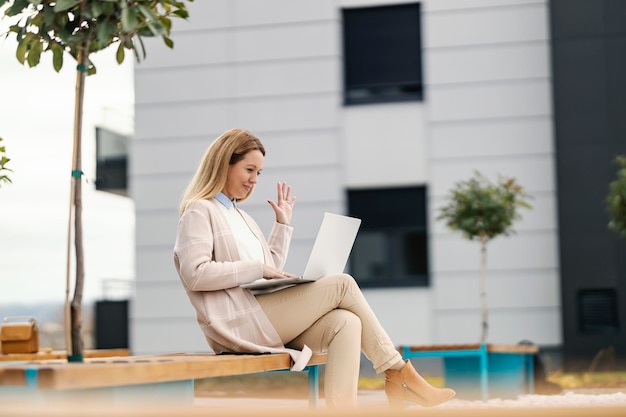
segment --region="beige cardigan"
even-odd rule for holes
[[[289,352],[294,360],[294,371],[306,365],[311,352],[307,347],[301,352],[285,348],[279,336],[252,293],[238,286],[263,277],[263,264],[256,260],[240,260],[236,243],[229,225],[215,199],[193,202],[179,219],[176,242],[174,249],[174,261],[176,269],[187,294],[196,312],[196,317],[209,345],[215,353],[234,352]],[[266,264],[282,269],[285,263],[293,230],[291,226],[275,223],[267,241],[255,221],[243,211],[238,209],[247,224],[262,244]]]

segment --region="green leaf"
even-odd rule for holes
[[[100,22],[97,28],[97,38],[100,45],[100,49],[106,47],[109,43],[115,28],[114,24],[107,20],[106,21]]]
[[[32,43],[29,51],[28,54],[27,60],[29,67],[34,67],[38,65],[40,61],[41,51],[42,53],[43,47],[43,43],[41,42],[36,42],[38,41]]]
[[[123,43],[120,42],[120,43],[117,49],[116,56],[117,63],[120,64],[124,61],[125,55],[124,47]]]
[[[124,32],[128,33],[134,31],[138,26],[137,15],[135,9],[130,7],[124,7],[121,14],[122,20],[122,28]]]
[[[55,3],[54,10],[55,12],[59,12],[67,10],[72,8],[77,5],[80,1],[81,0],[57,0],[56,5]]]
[[[19,62],[23,65],[25,63],[27,50],[28,52],[29,43],[26,39],[22,39],[18,44],[18,46],[16,50],[16,57]]]
[[[11,6],[5,11],[5,15],[11,17],[11,16],[15,16],[22,13],[29,7],[30,7],[30,3],[26,0],[15,0]]]
[[[151,8],[141,4],[137,6],[139,10],[145,17],[147,21],[154,21],[158,20],[158,17]]]
[[[102,8],[99,1],[92,1],[94,2],[90,2],[91,10],[91,12],[94,17],[98,17],[102,12]]]
[[[166,36],[163,36],[164,43],[170,48],[172,48],[174,47],[174,43],[172,39]]]
[[[63,65],[63,55],[64,51],[62,47],[58,44],[55,43],[50,46],[51,51],[52,49],[53,57],[53,67],[56,72],[60,71]]]
[[[166,31],[163,25],[162,25],[158,22],[150,22],[146,24],[149,28],[153,36],[158,36],[166,34]]]
[[[145,45],[141,36],[137,36],[135,39],[138,41],[141,47],[142,55],[143,59],[147,58],[146,57],[146,52]],[[133,42],[133,49],[135,53],[135,57],[137,62],[141,61],[140,60],[139,52],[135,44],[137,42]]]

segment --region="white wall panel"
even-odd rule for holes
[[[208,134],[190,138],[173,138],[157,140],[144,139],[140,141],[136,140],[131,143],[133,157],[130,166],[131,175],[141,177],[145,177],[153,174],[158,175],[176,174],[191,179],[203,156],[210,143],[217,137]]]
[[[559,276],[557,271],[552,269],[539,269],[535,270],[519,270],[508,272],[490,270],[486,275],[487,301],[489,308],[515,308],[556,307],[560,305],[560,295]],[[473,272],[440,274],[434,292],[436,308],[440,310],[452,310],[475,309],[480,308],[480,275],[478,271]]]
[[[487,271],[498,270],[512,270],[543,269],[558,268],[557,238],[556,233],[523,232],[507,237],[498,237],[488,243],[487,254]],[[478,271],[480,267],[480,245],[478,241],[470,241],[459,236],[450,235],[437,237],[431,244],[431,257],[432,261],[431,272]]]
[[[186,101],[202,101],[229,98],[236,96],[236,77],[232,68],[222,65],[214,66],[201,66],[169,68],[160,70],[142,71],[140,77],[136,77],[135,88],[138,105]]]
[[[237,125],[236,110],[236,103],[228,101],[185,103],[173,105],[159,105],[153,106],[137,105],[135,117],[137,127],[135,137],[139,140],[150,138],[175,138],[183,136],[203,135],[208,131],[224,131]]]
[[[433,344],[432,293],[431,289],[417,288],[395,288],[393,289],[365,289],[363,294],[377,316],[381,324],[395,345],[408,344]]]
[[[137,248],[136,262],[137,264],[136,270],[138,283],[147,282],[151,283],[168,282],[179,279],[175,269],[173,251],[174,245],[173,241],[166,245],[151,247],[144,245]]]
[[[194,309],[180,281],[177,277],[168,282],[164,281],[156,283],[152,282],[144,282],[138,283],[136,291],[142,295],[134,302],[133,317],[137,319],[169,319],[195,317]]]
[[[141,212],[137,219],[136,226],[137,233],[136,238],[136,244],[141,250],[141,246],[169,246],[173,248],[173,244],[176,236],[176,230],[178,221],[177,206],[176,206],[167,211]]]
[[[475,170],[479,171],[489,179],[494,182],[499,176],[516,178],[517,182],[529,193],[540,192],[546,192],[555,190],[554,162],[551,155],[542,155],[531,157],[490,158],[480,159],[467,159],[456,161],[452,163],[432,163],[432,169],[433,181],[431,187],[431,197],[445,197],[458,181],[465,181],[474,175]]]
[[[253,131],[288,130],[300,130],[326,128],[333,128],[337,126],[338,118],[337,112],[338,108],[338,100],[335,94],[322,94],[311,96],[279,97],[273,97],[260,100],[242,100],[237,103],[237,118],[231,126],[241,126]]]
[[[190,178],[181,175],[171,176],[152,176],[135,178],[133,184],[133,197],[136,202],[136,209],[138,212],[148,210],[168,210],[176,212],[182,196]]]
[[[547,7],[543,4],[530,4],[522,7],[499,7],[480,9],[451,11],[443,13],[428,13],[423,21],[423,44],[425,48],[458,47],[463,46],[544,40],[548,37]]]
[[[491,343],[516,344],[523,340],[529,340],[536,344],[543,345],[557,345],[561,343],[560,312],[558,308],[532,308],[520,310],[507,310],[489,309],[489,330],[487,341]],[[480,310],[467,310],[456,312],[438,312],[434,325],[436,337],[438,343],[446,344],[479,342],[481,327]]]
[[[147,71],[143,71],[141,77],[137,77],[136,90],[138,99],[137,104],[148,104],[188,101],[203,101],[219,99],[301,94],[338,92],[339,88],[339,78],[340,72],[336,58],[317,58],[286,62],[258,62],[234,65],[209,65],[171,68]],[[168,79],[166,83],[160,81]]]
[[[144,355],[185,352],[186,353],[211,352],[207,342],[195,319],[195,315],[190,314],[188,318],[161,319],[142,319],[132,317],[130,328],[130,348],[133,355]]]
[[[338,61],[334,56],[290,61],[266,61],[241,64],[229,69],[236,77],[236,93],[239,98],[276,95],[338,92],[340,88],[340,70]]]
[[[535,81],[523,81],[506,83],[465,84],[457,86],[450,86],[430,87],[428,95],[429,99],[430,121],[434,122],[455,121],[532,116],[542,116],[551,114],[550,85],[548,80],[537,80]]]
[[[317,129],[308,131],[267,132],[259,131],[254,132],[263,143],[266,150],[264,165],[264,174],[274,172],[284,174],[287,169],[290,177],[291,171],[296,170],[304,166],[311,165],[321,166],[326,165],[338,165],[342,163],[342,147],[337,129]]]
[[[449,48],[434,49],[429,52],[424,63],[429,85],[451,84],[469,82],[494,81],[546,78],[550,77],[549,51],[546,41],[511,45],[492,45],[467,48]]]
[[[232,2],[235,12],[237,26],[262,25],[274,25],[286,23],[302,22],[324,20],[332,20],[336,18],[336,2],[332,0],[266,0],[262,1],[254,0],[237,0]]]
[[[232,0],[213,0],[209,1],[197,0],[191,3],[185,2],[189,14],[189,18],[185,20],[179,19],[174,19],[172,31],[175,35],[179,32],[195,31],[231,27],[234,23],[234,10]]]
[[[420,103],[401,103],[378,106],[355,106],[345,108],[343,112],[343,125],[346,147],[344,158],[346,162],[346,185],[351,187],[392,185],[426,183],[427,174],[424,123],[424,106]]]
[[[314,57],[337,56],[339,43],[336,38],[337,22],[323,22],[303,23],[292,25],[266,26],[249,28],[241,28],[233,33],[234,41],[233,55],[235,62],[250,61],[282,60]]]
[[[530,118],[487,120],[430,124],[429,129],[429,136],[428,147],[431,159],[442,160],[450,158],[495,157],[546,154],[554,154],[554,147],[552,137],[552,122],[550,117],[544,116]]]
[[[233,37],[231,32],[220,30],[212,31],[198,31],[188,32],[182,31],[172,34],[171,38],[174,42],[174,48],[170,49],[163,42],[161,38],[143,38],[146,47],[147,55],[136,68],[137,73],[141,73],[143,69],[192,66],[225,63],[231,61],[232,57]],[[184,22],[176,22],[181,28]]]

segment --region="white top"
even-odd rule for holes
[[[215,197],[221,204],[218,205],[224,214],[233,233],[241,260],[258,260],[264,263],[264,256],[261,244],[237,209],[233,201],[230,201],[225,195],[220,193]]]

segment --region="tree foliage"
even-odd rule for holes
[[[515,232],[513,223],[521,218],[520,209],[525,208],[530,209],[531,205],[527,201],[531,198],[513,178],[504,178],[500,177],[497,183],[490,182],[481,172],[475,172],[474,176],[468,180],[456,183],[450,193],[448,204],[440,209],[438,220],[443,220],[451,230],[460,231],[466,238],[471,240],[485,238],[489,240],[501,235],[509,235]]]
[[[609,229],[614,231],[621,237],[626,237],[626,155],[618,155],[615,160],[619,168],[616,173],[615,179],[609,184],[609,192],[605,200],[609,213],[610,219],[608,225]]]
[[[6,150],[5,146],[0,144],[0,187],[4,183],[11,183],[12,181],[6,172],[12,172],[12,170],[6,166],[10,159],[6,155]],[[4,138],[0,137],[0,142],[2,142]]]
[[[118,63],[124,62],[125,49],[132,50],[138,61],[147,56],[142,37],[161,36],[168,47],[173,47],[173,42],[169,36],[173,17],[188,18],[188,13],[183,1],[161,0],[16,0],[0,0],[0,7],[6,6],[5,16],[19,18],[16,24],[11,25],[7,34],[14,33],[17,39],[16,57],[18,61],[31,67],[38,65],[42,53],[49,52],[53,53],[53,67],[57,72],[62,69],[65,51],[79,62],[79,51],[87,56],[108,47],[113,44],[118,44],[116,58]],[[87,60],[87,69],[89,74],[95,73],[96,69],[92,62]]]

